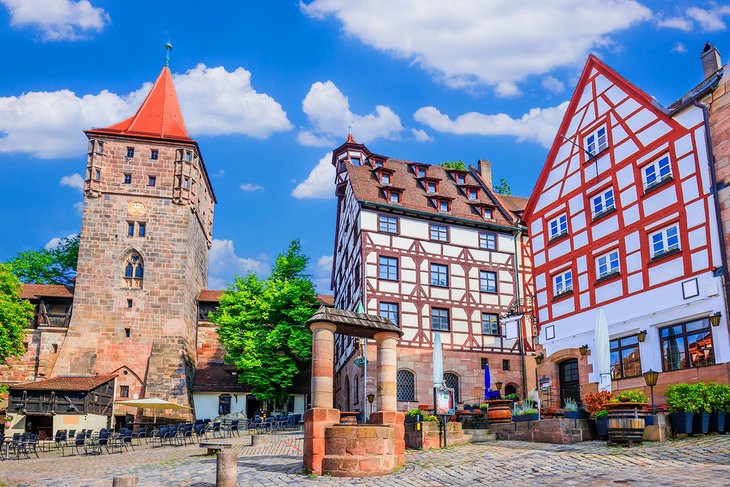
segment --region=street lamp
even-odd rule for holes
[[[495,387],[499,392],[502,389],[503,383],[499,381],[497,382],[495,382]]]
[[[372,393],[368,393],[370,394],[367,394],[367,399],[370,406],[370,413],[372,416],[372,405],[374,401],[375,397],[376,396]]]
[[[645,340],[647,335],[647,331],[645,330],[640,330],[637,335],[638,341],[643,343]]]
[[[722,314],[720,313],[722,312],[717,312],[711,316],[710,315],[709,320],[712,326],[719,326]]]
[[[543,363],[544,359],[544,353],[542,352],[534,358],[537,365],[541,365]]]
[[[654,387],[657,383],[659,373],[652,370],[650,370],[643,373],[643,375],[646,385],[650,387],[651,394],[652,414],[653,416],[655,413],[655,408],[654,395],[653,391]]]
[[[579,351],[581,356],[586,356],[588,352],[588,345],[586,344],[579,347]]]

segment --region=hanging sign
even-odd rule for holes
[[[437,388],[435,396],[436,398],[436,415],[453,415],[455,411],[454,402],[454,390],[447,388]]]
[[[538,379],[538,381],[539,387],[542,392],[546,392],[550,389],[551,385],[551,380],[548,376],[544,376]]]

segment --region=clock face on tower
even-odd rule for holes
[[[130,216],[141,216],[145,215],[146,211],[145,205],[141,202],[137,201],[134,201],[129,204],[127,209]]]

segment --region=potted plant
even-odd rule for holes
[[[474,409],[474,407],[469,403],[465,403],[463,407],[464,410],[467,411],[473,411]]]
[[[514,403],[518,402],[519,400],[519,395],[516,393],[511,393],[504,396],[504,399],[512,401]]]
[[[696,410],[694,411],[693,424],[693,434],[707,434],[709,431],[709,425],[712,409],[710,396],[710,392],[707,385],[701,382],[690,385],[691,396],[694,400],[696,405]]]
[[[576,419],[586,419],[589,417],[589,413],[582,408],[580,408],[576,400],[572,398],[568,398],[565,400],[564,411],[565,409],[564,416],[565,418]]]
[[[422,420],[421,411],[419,408],[413,408],[408,410],[405,414],[405,423],[407,424],[419,422]]]
[[[600,392],[589,393],[583,396],[583,403],[586,410],[593,415],[596,425],[597,434],[599,438],[606,439],[608,435],[608,413],[606,409],[606,405],[611,398],[611,393],[607,391],[598,391]]]
[[[697,409],[696,401],[693,396],[693,392],[689,384],[673,384],[668,386],[665,395],[666,400],[669,407],[669,417],[673,432],[676,434],[691,434],[693,430],[693,419],[694,413]]]
[[[730,405],[730,384],[712,384],[707,384],[707,389],[712,412],[710,417],[709,428],[710,432],[724,433],[726,425],[726,413]]]
[[[517,422],[539,420],[539,412],[536,408],[534,402],[528,399],[524,399],[521,403],[517,404],[513,407],[512,414],[512,421]]]
[[[647,396],[640,390],[635,389],[631,390],[620,391],[613,396],[606,405],[608,413],[608,440],[609,444],[621,444],[630,446],[635,443],[641,443],[643,440],[643,434],[645,427],[645,406],[648,401]]]

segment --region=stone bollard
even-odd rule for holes
[[[237,455],[235,451],[230,450],[220,451],[217,457],[216,482],[216,487],[236,487],[237,467]]]
[[[138,487],[139,481],[138,477],[134,476],[123,476],[121,477],[113,477],[112,487]]]

